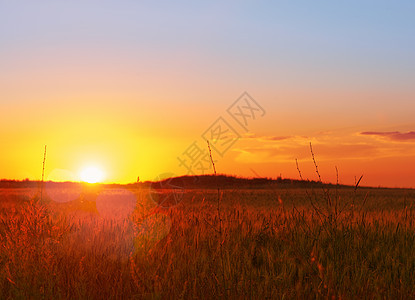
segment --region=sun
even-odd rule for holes
[[[99,168],[94,166],[90,166],[85,168],[80,172],[80,178],[83,182],[92,183],[96,183],[101,182],[104,178],[104,172]]]

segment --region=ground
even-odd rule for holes
[[[88,186],[81,189],[44,190],[41,200],[38,188],[9,188],[0,190],[0,240],[0,298],[93,299],[127,298],[138,299],[191,298],[209,299],[220,298],[319,298],[350,299],[373,298],[415,298],[415,258],[414,190],[319,187],[290,188],[277,185],[266,189],[221,189],[153,190],[131,186],[101,189]]]

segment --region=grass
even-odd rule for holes
[[[89,209],[90,201],[99,201],[100,190],[81,196],[76,208],[66,209],[71,203],[56,203],[50,199],[40,200],[35,197],[29,201],[25,198],[12,202],[2,202],[0,229],[0,299],[111,299],[124,298],[135,299],[194,298],[206,299],[230,297],[235,298],[315,298],[320,299],[413,298],[415,282],[415,232],[413,204],[415,192],[411,190],[364,190],[338,189],[339,207],[347,206],[336,222],[317,214],[303,189],[289,190],[223,190],[221,199],[222,239],[218,238],[217,190],[200,190],[186,191],[183,201],[177,206],[167,209],[158,208],[150,198],[148,190],[128,191],[136,196],[137,206],[122,218],[111,218],[108,214]],[[325,191],[308,191],[318,207],[325,208]],[[104,192],[113,196],[105,199],[123,200],[124,195],[117,190]],[[364,208],[358,208],[368,191],[369,195]],[[355,199],[355,210],[349,205]],[[88,207],[82,212],[83,203]]]

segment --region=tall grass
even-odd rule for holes
[[[2,210],[0,226],[0,298],[25,299],[29,298],[58,299],[106,299],[121,298],[144,299],[185,298],[216,299],[226,296],[232,298],[328,298],[349,299],[372,298],[414,298],[415,274],[415,230],[413,208],[415,193],[411,191],[372,190],[363,209],[353,211],[349,204],[354,200],[363,201],[366,190],[338,189],[338,205],[345,209],[335,222],[318,214],[311,204],[303,190],[222,190],[221,215],[224,240],[220,240],[210,225],[217,226],[221,223],[216,210],[218,194],[214,191],[187,191],[182,202],[176,207],[165,209],[153,206],[146,190],[136,191],[137,207],[128,218],[113,219],[94,213],[80,215],[63,213],[62,207],[35,198],[14,209]],[[326,203],[324,190],[309,191],[316,206],[323,207]]]

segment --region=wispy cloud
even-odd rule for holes
[[[314,151],[320,161],[370,160],[388,157],[400,157],[413,155],[414,147],[413,143],[392,143],[389,141],[415,141],[415,132],[409,132],[405,133],[397,132],[370,132],[351,131],[347,132],[322,132],[316,133],[312,136],[261,136],[251,134],[245,137],[238,148],[232,149],[236,156],[236,160],[242,162],[291,162],[296,159],[303,160],[307,160],[311,158],[309,144],[312,143]],[[368,139],[367,136],[379,137],[375,139]]]
[[[411,131],[404,133],[396,131],[392,132],[362,132],[359,134],[364,135],[377,136],[395,141],[408,141],[415,140],[415,132],[413,131]]]
[[[252,134],[249,133],[244,136],[245,139],[255,139],[261,141],[280,141],[287,140],[293,138],[293,136],[260,136],[253,134]]]
[[[296,159],[307,159],[311,158],[310,149],[308,143],[304,144],[298,143],[299,144],[281,145],[277,146],[273,145],[265,145],[253,147],[246,147],[233,150],[239,153],[239,157],[251,161],[266,161],[270,162],[293,161]],[[380,150],[376,145],[366,144],[358,144],[338,143],[334,144],[322,143],[321,142],[313,146],[315,152],[318,154],[319,160],[344,159],[366,159],[381,156]]]
[[[286,140],[292,138],[291,136],[267,136],[269,137],[265,137],[262,139],[273,141],[277,141]]]

